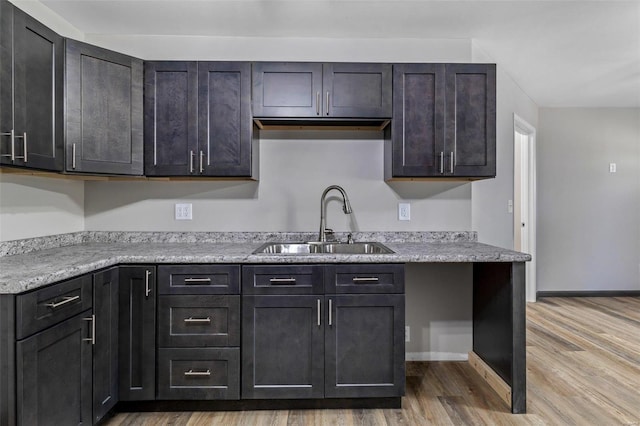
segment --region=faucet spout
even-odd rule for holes
[[[346,214],[351,214],[353,211],[350,204],[348,197],[345,190],[341,187],[337,185],[332,185],[327,187],[322,194],[321,199],[320,223],[319,238],[319,242],[326,242],[326,235],[327,231],[326,224],[326,209],[325,202],[327,194],[332,190],[336,190],[340,192],[342,196],[343,200],[343,212]]]

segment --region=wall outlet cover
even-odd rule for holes
[[[403,221],[409,221],[410,219],[410,203],[399,203],[398,206],[398,220]]]
[[[190,203],[177,203],[179,204],[175,204],[175,220],[192,220],[192,204]]]

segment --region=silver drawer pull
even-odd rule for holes
[[[195,376],[206,377],[211,376],[211,373],[209,369],[208,369],[205,371],[195,371],[191,369],[189,371],[185,371],[184,374],[184,376],[191,377]]]
[[[380,278],[376,277],[353,277],[352,280],[355,283],[359,283],[378,282]]]
[[[188,317],[190,318],[185,318],[184,321],[186,323],[211,323],[211,321],[210,317],[204,318],[198,318]]]
[[[207,283],[211,283],[211,278],[185,278],[184,280],[185,284],[196,284]]]
[[[54,309],[62,306],[77,300],[81,297],[77,295],[75,296],[65,296],[62,298],[63,300],[58,302],[46,303],[45,306]]]
[[[296,283],[296,278],[290,277],[292,278],[272,278],[270,279],[270,283],[277,284]]]

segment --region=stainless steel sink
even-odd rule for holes
[[[356,242],[350,243],[328,242],[298,242],[294,243],[280,242],[269,242],[261,246],[252,253],[255,254],[389,254],[394,252],[382,244],[377,242]]]

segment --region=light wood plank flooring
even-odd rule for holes
[[[315,410],[223,412],[127,413],[118,414],[108,422],[108,426],[127,425],[344,425],[623,425],[640,426],[640,298],[546,298],[527,306],[528,415],[512,415],[507,407],[466,362],[408,362],[407,367],[407,390],[402,409],[356,410]]]

